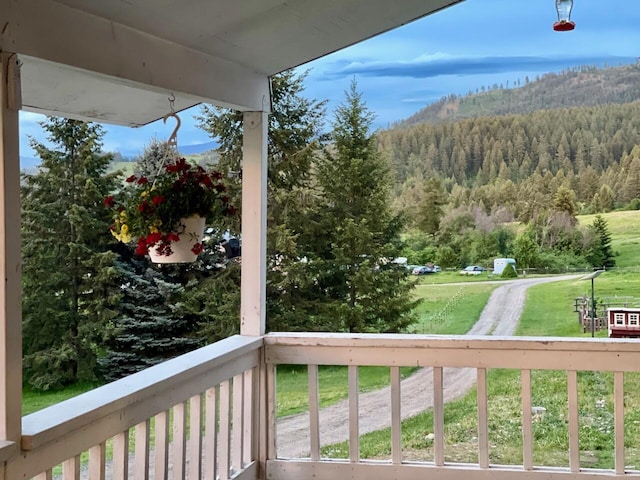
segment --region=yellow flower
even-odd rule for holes
[[[150,226],[149,229],[150,233],[159,233],[159,229],[158,228],[154,226]]]
[[[116,231],[112,230],[111,232],[114,237],[118,240],[124,243],[128,243],[132,241],[132,238],[129,232],[129,228],[127,224],[122,224],[120,228],[120,232],[118,234]]]

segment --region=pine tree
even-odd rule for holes
[[[594,236],[586,256],[587,260],[595,267],[604,267],[609,268],[615,266],[615,260],[613,251],[611,245],[611,237],[606,220],[600,215],[596,215],[593,223],[591,226]]]
[[[314,199],[310,186],[312,161],[320,144],[320,131],[323,123],[325,103],[307,99],[303,95],[305,74],[297,74],[292,71],[287,71],[272,77],[272,112],[269,116],[268,138],[267,237],[267,314],[269,330],[303,330],[307,328],[308,318],[302,305],[306,302],[301,293],[307,280],[306,274],[300,260],[305,254],[299,238],[307,223],[306,214]],[[241,189],[240,173],[242,156],[242,112],[204,106],[198,124],[219,142],[219,167],[230,176],[235,205],[240,205],[239,197]],[[220,321],[223,312],[233,313],[236,323],[239,313],[209,303],[208,312]],[[227,292],[223,300],[233,305],[239,305],[239,287],[234,300],[232,292]],[[227,281],[239,280],[239,276],[230,275]],[[212,333],[207,329],[207,338]]]
[[[414,285],[406,280],[407,270],[390,262],[400,251],[398,235],[401,227],[400,219],[391,215],[388,200],[390,181],[388,166],[377,151],[375,136],[370,132],[373,116],[363,101],[354,81],[346,95],[345,102],[337,108],[331,134],[332,145],[317,163],[317,182],[321,199],[313,215],[315,228],[311,229],[309,264],[315,282],[308,288],[315,293],[315,329],[354,332],[399,332],[412,321],[411,312],[415,304],[410,300],[410,290]]]
[[[431,178],[425,182],[424,189],[425,193],[419,213],[419,221],[418,225],[420,230],[434,237],[438,231],[441,219],[443,215],[443,208],[447,202],[445,192],[441,181],[435,178]]]
[[[100,126],[73,120],[50,117],[42,124],[52,148],[32,140],[31,145],[41,159],[41,166],[37,174],[23,176],[22,200],[23,274],[24,295],[23,304],[23,347],[26,380],[36,388],[45,389],[59,387],[75,380],[95,379],[96,343],[104,324],[113,316],[117,297],[117,274],[113,268],[114,254],[107,249],[111,238],[108,229],[110,221],[102,200],[115,188],[116,176],[106,173],[112,156],[101,153],[102,130]]]

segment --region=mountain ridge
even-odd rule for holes
[[[511,89],[495,85],[489,88],[483,87],[474,93],[469,93],[463,96],[449,95],[427,106],[405,119],[394,124],[391,129],[408,127],[421,123],[433,123],[452,122],[475,117],[532,113],[536,111],[570,107],[584,107],[608,104],[622,104],[640,100],[640,64],[602,68],[591,66],[581,66],[565,70],[559,73],[547,73],[533,80],[525,79],[524,84]]]

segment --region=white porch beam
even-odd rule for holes
[[[0,51],[0,102],[1,106],[0,113],[0,270],[4,280],[0,288],[0,440],[7,440],[19,443],[21,435],[22,369],[21,291],[20,194],[18,115],[20,104],[20,81],[19,68],[16,55]]]
[[[241,65],[176,44],[95,15],[71,8],[50,0],[2,0],[0,11],[0,50],[6,50],[83,70],[88,78],[97,74],[118,79],[125,84],[144,85],[146,89],[163,93],[174,92],[177,96],[181,93],[198,97],[201,101],[245,111],[263,110],[264,99],[270,98],[267,74],[252,70]]]
[[[242,259],[241,282],[241,335],[263,336],[266,329],[266,266],[267,158],[268,116],[266,112],[246,112],[244,116],[242,181]]]

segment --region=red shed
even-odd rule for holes
[[[608,327],[609,337],[613,338],[634,337],[640,337],[640,308],[618,307],[607,308]]]

